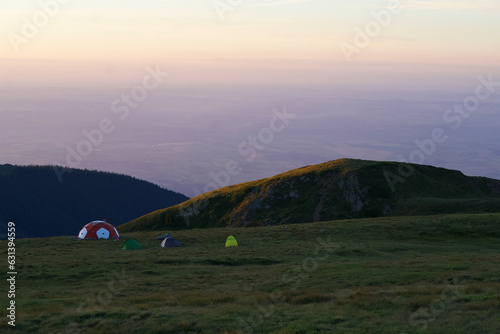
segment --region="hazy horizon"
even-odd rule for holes
[[[499,21],[500,3],[492,0],[470,1],[328,1],[324,0],[226,1],[176,0],[152,1],[75,1],[41,0],[0,4],[0,141],[0,163],[25,164],[51,164],[118,172],[141,178],[190,196],[202,191],[229,162],[237,162],[241,170],[229,180],[230,184],[271,176],[290,169],[344,157],[366,159],[399,161],[403,159],[459,170],[469,175],[500,178],[499,138],[500,68]],[[447,140],[425,147],[436,129]],[[272,119],[285,109],[295,117],[281,123]],[[79,149],[86,153],[67,161],[68,152]],[[251,145],[249,136],[259,140]]]

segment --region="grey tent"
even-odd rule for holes
[[[161,244],[161,247],[165,248],[166,247],[181,247],[181,246],[180,242],[176,239],[172,237],[166,237]]]
[[[155,240],[165,240],[163,239],[171,237],[173,236],[169,233],[166,234],[161,236],[156,237]]]

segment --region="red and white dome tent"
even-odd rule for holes
[[[112,225],[106,220],[97,220],[89,223],[84,226],[80,231],[78,237],[80,239],[102,239],[119,238],[119,234],[113,225]]]

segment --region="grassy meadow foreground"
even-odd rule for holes
[[[144,232],[126,233],[126,237],[138,239],[144,250],[122,251],[125,238],[118,241],[76,241],[67,237],[16,240],[17,259],[16,332],[28,333],[291,333],[500,333],[500,214],[454,215],[362,219],[268,227],[199,229],[172,232],[184,247],[163,249],[154,237],[167,232]],[[227,235],[234,235],[241,247],[224,248]],[[5,316],[6,300],[2,298],[3,320],[0,326],[2,333],[8,329]],[[6,259],[6,241],[1,241],[1,252]]]

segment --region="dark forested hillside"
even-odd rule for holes
[[[189,199],[185,196],[160,187],[151,183],[131,177],[112,173],[73,169],[65,174],[61,182],[58,178],[52,166],[24,166],[0,165],[0,237],[5,238],[6,225],[10,220],[16,223],[16,237],[41,237],[67,235],[76,235],[84,224],[97,219],[106,219],[116,226],[152,211],[180,203]]]

